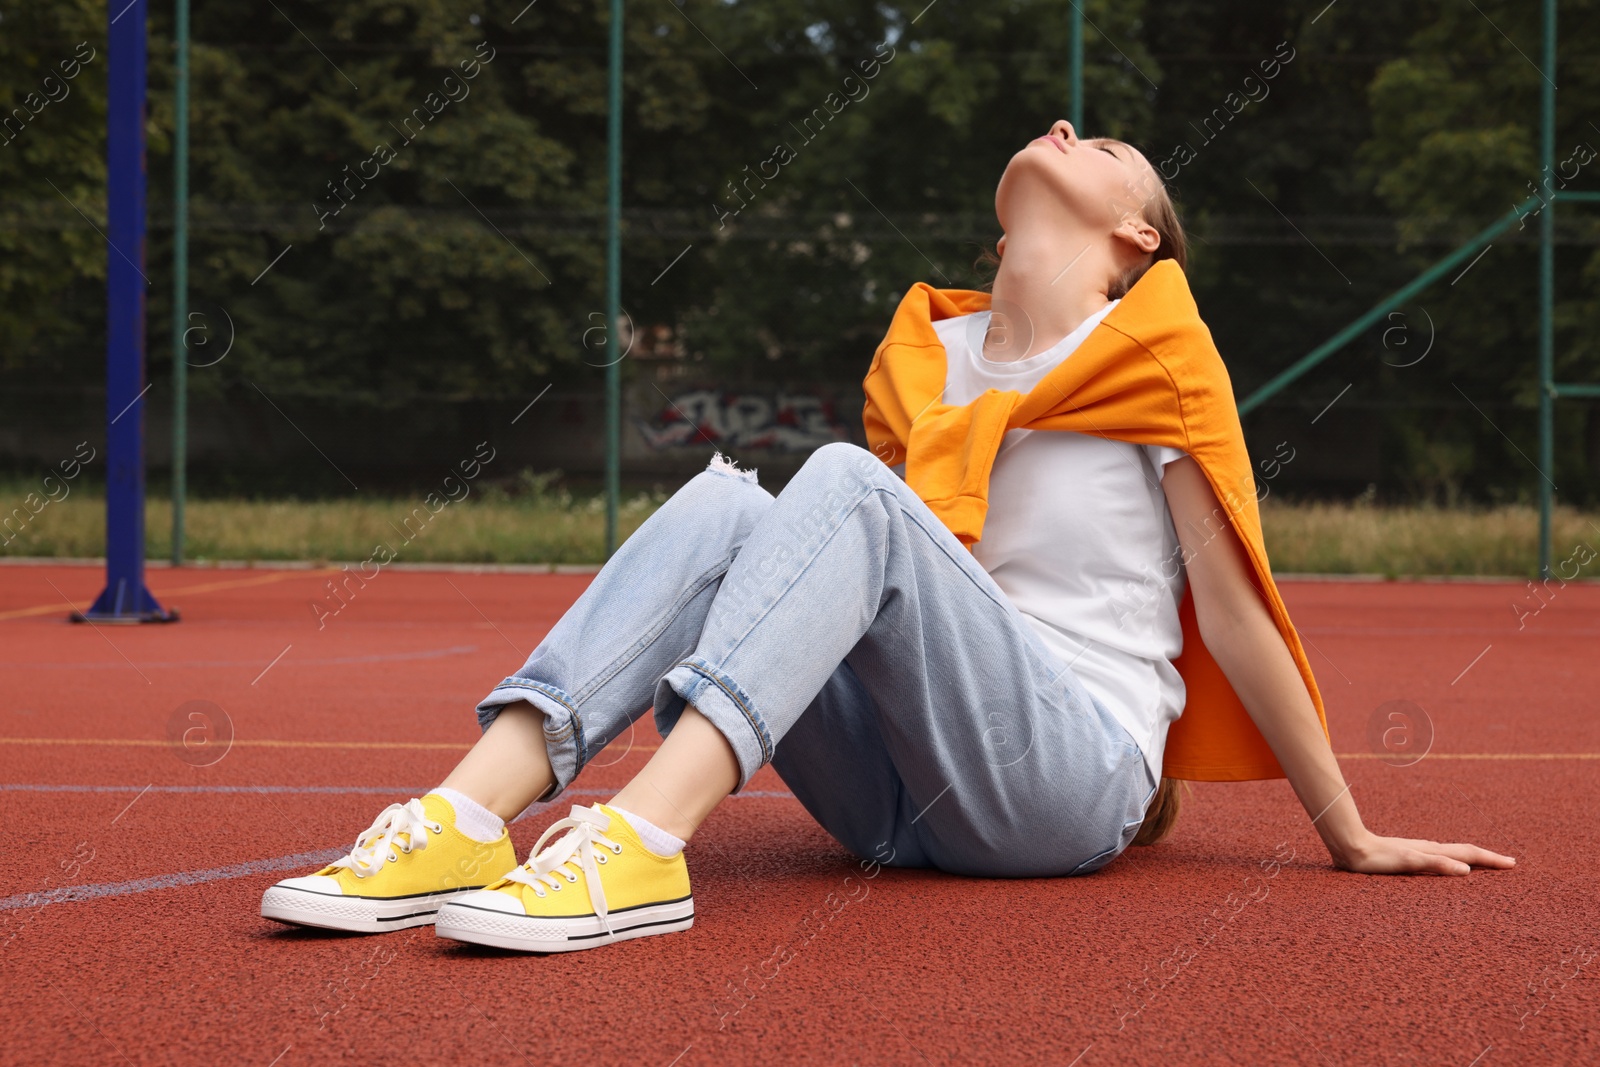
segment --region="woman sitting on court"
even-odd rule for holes
[[[996,190],[999,266],[990,294],[915,286],[904,297],[866,378],[868,451],[842,442],[818,449],[776,499],[719,455],[628,540],[527,660],[477,707],[483,737],[435,791],[383,812],[343,860],[267,889],[261,914],[288,923],[370,932],[433,923],[442,937],[534,952],[565,951],[689,928],[695,915],[683,845],[715,807],[769,761],[806,809],[848,850],[878,862],[983,876],[1085,875],[1169,831],[1178,806],[1173,778],[1226,781],[1287,776],[1337,866],[1354,872],[1461,874],[1514,861],[1476,846],[1378,836],[1365,827],[1329,745],[1320,693],[1266,563],[1251,469],[1228,376],[1185,284],[1185,238],[1161,182],[1142,154],[1118,140],[1083,140],[1059,121],[1012,157]],[[602,749],[652,707],[665,742],[610,803],[573,807],[518,867],[503,821],[558,795]]]

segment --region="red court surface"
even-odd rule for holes
[[[812,822],[770,770],[715,812],[689,849],[699,913],[693,930],[568,956],[524,957],[440,942],[429,927],[376,937],[296,931],[258,917],[262,889],[344,850],[382,807],[436,785],[476,734],[472,705],[525,658],[588,576],[383,571],[319,630],[310,606],[326,575],[304,570],[152,570],[151,587],[185,617],[177,626],[69,627],[66,601],[85,607],[103,581],[95,567],[0,566],[0,785],[6,834],[0,889],[0,976],[6,1005],[0,1063],[297,1065],[329,1062],[689,1065],[735,1063],[984,1064],[1572,1064],[1600,1062],[1600,913],[1596,819],[1600,788],[1600,586],[1552,588],[1541,611],[1517,615],[1518,583],[1283,583],[1327,699],[1335,747],[1369,824],[1381,832],[1471,841],[1518,856],[1518,868],[1457,879],[1364,877],[1335,871],[1285,782],[1197,785],[1173,838],[1081,879],[1002,881],[885,869],[872,878]],[[584,804],[621,783],[659,740],[646,721],[575,783]],[[536,812],[512,827],[520,856],[563,807]],[[179,710],[189,701],[211,702],[214,734]],[[1395,700],[1415,702],[1406,721],[1377,710]]]

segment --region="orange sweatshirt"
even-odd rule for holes
[[[1176,262],[1158,261],[1074,351],[1028,394],[990,389],[966,406],[943,405],[947,357],[932,322],[990,308],[990,294],[964,290],[940,290],[919,282],[904,296],[865,378],[865,427],[869,446],[888,466],[904,462],[907,483],[968,548],[980,540],[987,510],[990,473],[1005,432],[1012,429],[1073,431],[1127,442],[1180,448],[1198,462],[1221,505],[1204,532],[1214,536],[1230,518],[1253,564],[1254,582],[1296,663],[1326,735],[1326,712],[1307,657],[1272,577],[1263,541],[1253,473],[1229,376]],[[1184,651],[1173,661],[1187,688],[1184,712],[1170,728],[1163,761],[1164,776],[1192,780],[1231,781],[1284,777],[1281,767],[1199,635],[1190,586],[1186,583],[1180,610]]]

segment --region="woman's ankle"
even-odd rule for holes
[[[497,814],[468,795],[449,786],[442,784],[431,791],[433,795],[441,797],[448,802],[454,814],[456,829],[473,840],[489,843],[499,840],[505,829],[507,819]]]
[[[647,849],[657,855],[664,857],[674,857],[684,849],[686,842],[682,839],[641,816],[615,805],[610,805],[611,809],[623,818],[639,837]]]
[[[505,706],[476,744],[441,783],[441,787],[456,790],[503,820],[511,821],[555,783],[543,732],[543,714],[526,701]]]
[[[676,838],[688,841],[711,811],[739,784],[740,767],[731,746],[721,732],[692,705],[685,708],[665,741],[642,770],[611,800],[612,806],[631,812]]]

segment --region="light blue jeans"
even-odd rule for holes
[[[682,488],[625,543],[514,676],[502,681],[477,708],[485,730],[504,705],[525,700],[540,709],[556,783],[541,800],[555,797],[599,751],[653,706],[663,735],[690,702],[726,736],[740,764],[740,789],[768,761],[823,828],[854,853],[883,862],[981,876],[1044,876],[1088,873],[1106,865],[1131,843],[1156,787],[1135,741],[1035,633],[970,553],[902,480],[867,450],[841,443],[819,448],[776,499],[720,457]]]

